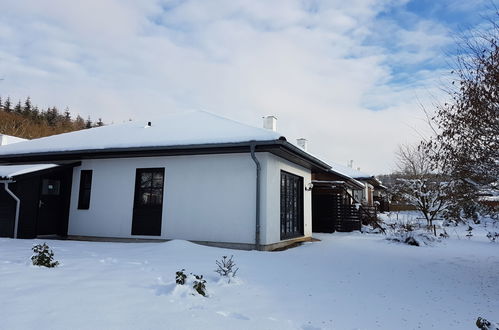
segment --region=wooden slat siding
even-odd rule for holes
[[[14,225],[15,219],[16,203],[14,199],[5,191],[4,185],[2,182],[0,185],[0,237],[13,237],[14,233]],[[8,188],[12,188],[12,184],[10,184]]]
[[[343,204],[343,193],[339,190],[334,191],[331,189],[326,190],[319,188],[314,188],[314,193],[312,201],[313,211],[313,232],[320,232],[331,233],[335,231],[347,232],[361,229],[361,220],[360,213],[356,206],[354,205]]]
[[[360,216],[359,211],[355,205],[345,205],[341,204],[338,208],[337,215],[338,219],[336,222],[336,230],[340,232],[348,232],[361,229],[361,220]]]
[[[336,212],[341,202],[341,198],[339,194],[325,193],[319,193],[315,192],[312,199],[312,216],[313,220],[312,223],[313,229],[312,227],[313,232],[318,232],[331,233],[335,231],[337,218]]]

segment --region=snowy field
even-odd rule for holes
[[[499,319],[499,242],[492,243],[477,230],[470,239],[455,235],[429,246],[417,247],[386,241],[383,235],[353,233],[315,234],[321,241],[280,252],[237,251],[201,246],[183,241],[172,241],[164,243],[106,243],[47,240],[61,265],[52,269],[31,266],[31,246],[44,241],[0,239],[0,329],[301,329],[305,330],[324,329],[476,329],[475,322],[479,315],[497,323]],[[175,272],[183,268],[188,272],[205,275],[209,297],[194,295],[189,287],[175,285]],[[228,284],[215,273],[215,260],[232,253],[239,269],[236,280]]]

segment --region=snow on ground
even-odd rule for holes
[[[202,246],[183,241],[173,241],[162,243],[107,243],[47,240],[61,266],[53,269],[35,267],[30,264],[31,246],[45,241],[0,239],[0,328],[5,329],[299,329],[307,330],[326,329],[474,329],[478,315],[495,322],[499,321],[499,244],[476,238],[466,239],[450,238],[431,246],[415,247],[388,241],[381,235],[353,233],[315,234],[321,241],[280,252],[237,251]],[[205,275],[209,297],[193,296],[188,288],[177,286],[174,280],[175,272],[183,268],[192,273]],[[216,259],[232,253],[239,269],[236,282],[225,284],[214,271]]]

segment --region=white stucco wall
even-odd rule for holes
[[[255,203],[255,166],[249,154],[181,156],[118,159],[82,160],[82,165],[74,169],[69,222],[69,234],[86,236],[182,239],[223,242],[254,243]],[[162,230],[160,236],[131,236],[131,230],[136,168],[165,167],[165,175]],[[89,210],[77,210],[80,175],[80,170],[93,170],[90,206]]]
[[[261,212],[262,220],[262,226],[261,230],[262,244],[273,244],[281,241],[280,236],[280,178],[281,170],[303,177],[304,187],[311,182],[311,172],[310,170],[269,153],[262,153],[257,155],[262,165],[262,208]],[[311,200],[312,196],[311,191],[304,191],[304,236],[308,237],[312,236],[312,211]]]
[[[82,165],[74,169],[68,235],[127,238],[155,238],[253,244],[255,240],[256,184],[256,167],[249,153],[238,154],[183,156],[113,159],[82,160]],[[256,153],[262,167],[261,180],[261,244],[265,245],[280,242],[280,172],[282,170],[304,177],[304,186],[311,182],[311,171],[268,153]],[[165,167],[165,174],[163,212],[161,236],[132,236],[131,232],[136,169]],[[89,210],[77,210],[81,170],[93,170],[90,206]],[[304,236],[311,236],[311,192],[304,191]]]

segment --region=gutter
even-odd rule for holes
[[[3,181],[5,189],[5,190],[16,202],[16,210],[14,226],[14,238],[17,238],[18,227],[20,210],[20,199],[8,188],[9,183],[12,183],[16,181],[14,181],[8,180],[10,181]]]
[[[326,171],[332,167],[308,153],[281,138],[276,140],[251,141],[223,143],[192,144],[186,145],[162,146],[134,147],[109,148],[105,149],[92,149],[65,151],[56,151],[10,154],[4,152],[0,155],[0,163],[9,164],[24,164],[46,162],[74,161],[76,159],[89,159],[112,158],[154,156],[166,156],[229,153],[242,153],[247,152],[247,148],[253,145],[258,146],[263,151],[273,152],[275,150],[281,150],[288,154],[296,156],[299,159],[313,166]]]
[[[251,156],[256,165],[256,208],[255,231],[255,246],[256,250],[260,250],[261,245],[260,238],[260,182],[260,177],[261,167],[260,163],[256,157],[255,152],[255,147],[257,146],[253,142],[250,146],[250,150]]]

